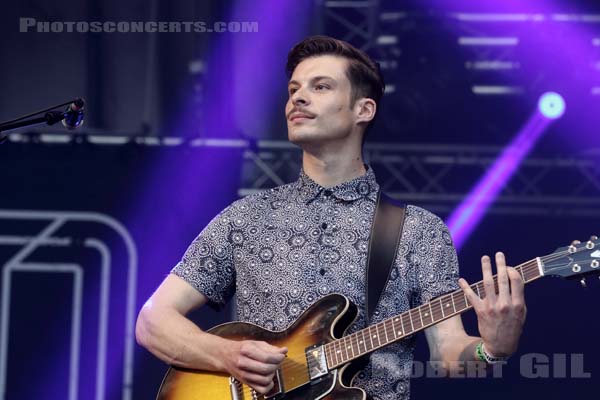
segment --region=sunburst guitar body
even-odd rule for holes
[[[275,378],[275,386],[269,395],[261,395],[226,374],[182,369],[171,367],[164,378],[157,399],[164,400],[222,400],[283,399],[290,400],[329,399],[362,400],[368,398],[362,389],[346,387],[342,378],[350,374],[350,369],[346,367],[325,372],[326,368],[318,361],[323,344],[333,342],[339,332],[341,336],[356,317],[357,309],[346,297],[334,294],[321,299],[312,306],[285,331],[273,332],[248,323],[236,322],[220,325],[210,330],[210,333],[232,340],[254,340],[265,341],[275,346],[288,347],[288,353]],[[311,375],[321,375],[311,379]]]

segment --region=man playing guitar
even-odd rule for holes
[[[375,116],[384,88],[383,79],[377,65],[365,54],[345,42],[324,36],[309,37],[295,46],[288,56],[289,96],[285,109],[289,140],[303,149],[302,168],[298,181],[237,200],[216,216],[192,243],[183,257],[140,311],[136,328],[137,341],[162,360],[176,367],[225,373],[261,394],[271,391],[278,370],[289,350],[260,340],[231,340],[204,331],[185,316],[192,310],[205,305],[221,307],[236,293],[238,319],[274,331],[284,330],[315,302],[328,294],[341,293],[358,306],[358,315],[349,328],[348,333],[365,328],[365,272],[368,248],[379,185],[371,168],[362,162],[362,147],[364,135]],[[475,293],[463,279],[459,279],[457,257],[447,228],[440,218],[416,206],[408,205],[401,238],[390,276],[373,316],[373,322],[381,321],[460,287],[477,314],[480,337],[467,336],[459,314],[425,329],[431,360],[441,361],[449,371],[458,366],[457,361],[492,362],[505,359],[516,351],[526,314],[523,280],[518,271],[507,266],[503,253],[496,253],[497,290],[494,283],[490,258],[482,257],[483,286],[486,293]],[[409,338],[372,352],[368,363],[353,381],[353,385],[361,388],[372,398],[410,398],[409,379],[414,341]]]

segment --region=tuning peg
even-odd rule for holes
[[[587,284],[586,279],[584,276],[582,279],[581,277],[580,283],[581,285],[584,289],[587,288]]]
[[[594,241],[598,239],[598,236],[594,235],[593,234],[590,238],[590,240]]]

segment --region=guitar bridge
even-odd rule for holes
[[[306,349],[305,353],[307,362],[308,372],[309,376],[312,381],[321,377],[328,374],[327,362],[323,345],[314,345]]]
[[[250,394],[251,398],[247,400],[258,400],[259,398],[263,398],[266,400],[278,400],[284,391],[283,386],[283,380],[281,375],[281,371],[282,370],[278,369],[274,377],[274,387],[266,394],[261,397],[261,395],[253,389],[250,389]],[[233,377],[229,377],[229,381],[231,400],[245,400],[246,398],[243,392],[243,385],[240,381]]]
[[[231,397],[232,400],[242,400],[243,393],[242,395],[241,391],[242,385],[240,381],[239,381],[233,377],[230,377],[229,380],[230,391]]]

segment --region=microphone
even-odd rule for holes
[[[77,128],[83,124],[84,120],[84,114],[83,110],[84,108],[85,102],[83,98],[78,98],[69,105],[65,111],[64,116],[62,123],[67,129],[72,130]]]

